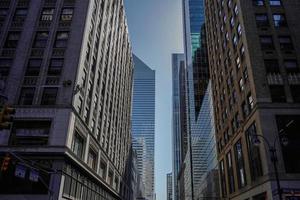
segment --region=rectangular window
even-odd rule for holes
[[[220,164],[220,176],[221,182],[222,192],[222,196],[225,197],[226,197],[227,193],[226,182],[225,173],[225,169],[224,162],[225,161],[221,160],[219,166]]]
[[[80,158],[82,159],[83,158],[84,148],[84,138],[80,136],[78,132],[75,132],[72,143],[72,147],[71,148],[74,153]]]
[[[53,19],[54,12],[54,8],[44,8],[42,11],[41,17],[40,21],[47,22],[51,22]]]
[[[48,75],[53,76],[59,76],[61,74],[64,62],[64,59],[51,59],[50,64],[48,70]]]
[[[270,6],[281,6],[282,4],[281,5],[281,0],[269,0]]]
[[[300,151],[300,136],[299,132],[300,128],[300,115],[279,115],[281,116],[276,116],[276,120],[278,129],[277,134],[279,134],[279,136],[283,135],[287,138],[288,142],[287,144],[281,143],[282,154],[284,162],[286,173],[296,174],[300,174],[300,161],[299,157]]]
[[[286,102],[286,96],[284,86],[280,85],[270,85],[269,87],[270,91],[271,99],[272,97],[272,102]]]
[[[47,44],[49,33],[47,32],[37,32],[34,43],[33,47],[36,48],[45,48]]]
[[[248,149],[248,153],[250,168],[252,181],[254,181],[259,177],[263,175],[262,165],[261,160],[259,147],[254,145],[253,139],[255,134],[257,134],[255,122],[246,130],[247,145]]]
[[[264,50],[269,50],[274,49],[273,41],[272,36],[260,36],[260,40],[261,48]]]
[[[268,73],[280,73],[278,61],[275,59],[271,59],[273,60],[264,60],[264,62],[267,74]]]
[[[246,184],[246,174],[245,170],[244,161],[243,153],[241,140],[239,140],[235,145],[235,156],[237,165],[236,167],[238,178],[238,182],[239,188],[243,188]]]
[[[69,34],[68,32],[58,32],[56,38],[55,44],[55,48],[66,48],[67,46],[67,45]]]
[[[292,96],[294,101],[295,102],[300,103],[300,85],[291,85],[290,87]]]
[[[255,17],[257,26],[260,27],[269,26],[268,15],[264,13],[265,14],[256,14]]]
[[[44,88],[43,94],[41,102],[41,105],[55,105],[56,101],[57,94],[58,90],[58,88],[54,88],[50,87],[52,88]]]
[[[31,145],[29,146],[36,145],[46,145],[48,142],[49,133],[51,125],[51,121],[16,121],[13,126],[12,135],[12,141],[11,141],[13,145]]]
[[[297,60],[284,60],[284,65],[287,73],[298,73],[300,72],[297,62]]]
[[[292,41],[291,37],[287,36],[280,36],[279,39],[280,48],[283,50],[293,50],[293,48],[294,50]]]
[[[73,16],[73,10],[75,9],[71,8],[63,8],[62,11],[61,15],[61,19],[59,20],[64,21],[71,21]]]
[[[42,62],[42,59],[30,59],[28,63],[26,73],[25,75],[28,76],[38,76],[39,74]]]
[[[14,59],[5,59],[1,58],[0,61],[0,76],[5,77],[9,75],[9,73],[13,60]]]
[[[20,38],[20,32],[9,32],[7,36],[7,37],[4,47],[7,48],[16,48],[18,44],[18,42]]]
[[[97,169],[97,154],[91,149],[90,148],[88,155],[88,159],[87,164],[88,162],[89,167],[95,170]]]
[[[15,16],[14,14],[14,19],[12,19],[16,22],[23,22],[25,19],[27,15],[27,11],[29,10],[25,9],[16,9]]]
[[[100,165],[100,176],[105,180],[106,180],[106,176],[107,166],[105,161],[101,160]]]
[[[22,105],[32,105],[34,97],[35,89],[36,88],[29,88],[29,87],[27,88],[25,87],[21,89],[19,100],[19,104]]]
[[[232,193],[235,191],[234,175],[233,170],[232,156],[231,151],[228,153],[227,154],[226,158],[227,156],[226,162],[227,160],[227,168],[228,178],[229,192]]]
[[[264,0],[253,0],[253,4],[256,6],[264,6],[265,5]]]
[[[274,25],[276,28],[288,26],[287,25],[286,19],[284,14],[273,14],[273,17]]]

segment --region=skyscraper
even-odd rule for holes
[[[154,155],[155,133],[155,71],[150,68],[142,61],[138,57],[134,56],[134,77],[132,115],[132,132],[133,148],[136,150],[137,154],[138,169],[140,173],[142,181],[145,187],[145,191],[146,199],[151,200],[155,198],[154,191]]]
[[[173,195],[173,189],[172,178],[173,180],[172,175],[172,173],[168,173],[166,176],[166,188],[167,196],[167,200],[172,200],[173,198],[172,199]]]
[[[5,84],[4,93],[8,98],[7,103],[13,105],[17,110],[11,130],[4,130],[0,132],[1,155],[7,151],[11,161],[7,170],[1,172],[0,185],[0,198],[16,200],[23,199],[130,199],[130,192],[127,184],[123,179],[131,143],[130,126],[133,64],[124,9],[123,1],[99,0],[0,0],[0,69],[1,77]]]
[[[300,179],[300,164],[299,160],[300,146],[300,138],[299,134],[300,126],[300,70],[299,66],[300,58],[300,25],[299,21],[300,15],[300,5],[298,0],[256,0],[252,1],[236,0],[218,1],[206,0],[206,19],[210,69],[212,82],[218,156],[222,197],[230,199],[299,199]],[[278,174],[278,181],[275,179]]]
[[[187,88],[186,92],[187,102],[187,114],[188,146],[189,155],[186,155],[185,162],[186,160],[185,166],[186,174],[190,173],[190,184],[184,184],[189,188],[191,194],[184,195],[189,199],[193,199],[196,188],[199,188],[202,176],[206,173],[208,164],[206,159],[207,153],[206,155],[205,144],[209,141],[204,141],[210,137],[204,134],[210,133],[207,131],[202,131],[202,121],[211,120],[209,119],[200,119],[200,111],[208,84],[209,80],[209,73],[206,55],[206,46],[204,18],[204,4],[203,0],[183,0],[183,11],[184,33],[185,54],[186,72],[186,82]],[[211,109],[206,107],[203,109]]]
[[[182,84],[186,84],[185,81],[180,81],[180,74],[185,67],[184,62],[184,54],[172,54],[172,81],[173,85],[172,94],[172,144],[173,175],[172,173],[173,181],[173,199],[178,200],[179,196],[178,197],[179,189],[178,182],[177,182],[181,164],[182,164],[182,154],[185,154],[184,144],[181,143],[187,143],[186,126],[184,126],[185,121],[183,120],[182,115],[186,115],[185,111],[186,107],[181,108],[182,104],[182,101],[185,101],[185,97],[184,93]],[[181,113],[182,109],[185,112]]]

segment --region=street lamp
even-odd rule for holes
[[[253,139],[252,141],[255,146],[259,146],[261,143],[262,142],[258,139],[261,138],[262,138],[268,146],[270,154],[270,159],[273,164],[275,175],[277,185],[277,189],[279,197],[279,200],[283,200],[282,196],[282,192],[280,184],[280,180],[279,180],[277,164],[278,161],[276,151],[277,151],[276,146],[277,142],[280,138],[280,142],[283,146],[287,146],[289,142],[288,139],[284,133],[285,133],[285,129],[281,129],[275,139],[272,145],[268,139],[262,135],[254,134],[252,135]],[[295,121],[292,120],[284,127],[287,128]]]

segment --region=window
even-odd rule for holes
[[[241,66],[241,61],[239,57],[239,55],[236,59],[236,66],[238,70]]]
[[[57,76],[61,74],[64,62],[64,59],[51,59],[48,71],[48,75],[53,76]]]
[[[241,36],[242,34],[242,29],[240,24],[238,24],[237,29],[238,35]]]
[[[239,188],[243,188],[246,184],[246,175],[245,171],[244,160],[242,146],[241,140],[239,140],[235,145],[235,154],[236,162],[237,166],[236,166],[238,181]]]
[[[55,46],[57,48],[63,48],[67,47],[68,35],[69,37],[68,33],[69,34],[68,32],[58,32],[56,37]]]
[[[20,105],[32,105],[35,91],[35,88],[22,88],[20,93],[19,102]]]
[[[227,160],[227,168],[228,178],[229,192],[231,193],[235,191],[234,175],[233,170],[232,156],[231,151],[228,153],[227,154],[226,158],[227,156],[226,162]]]
[[[56,101],[57,94],[58,90],[58,88],[44,88],[43,94],[41,102],[41,105],[55,105]]]
[[[294,101],[295,102],[300,103],[300,85],[291,85],[290,87],[292,96]]]
[[[41,16],[41,21],[46,21],[51,22],[53,20],[54,8],[47,8],[43,9]]]
[[[16,48],[18,44],[18,42],[20,38],[20,32],[9,32],[4,46],[6,48]]]
[[[1,58],[0,61],[0,76],[4,77],[8,76],[13,60],[14,59],[5,59]]]
[[[30,59],[28,63],[26,73],[25,75],[28,76],[38,76],[39,74],[42,62],[42,59]]]
[[[263,50],[267,50],[274,49],[272,36],[260,36],[260,39],[261,47]]]
[[[62,11],[61,15],[61,19],[59,20],[64,21],[71,21],[73,16],[73,8],[63,8]]]
[[[11,137],[12,141],[11,141],[13,145],[31,145],[29,146],[36,145],[46,145],[48,142],[49,133],[51,125],[51,121],[15,121],[13,127],[12,132],[13,136]]]
[[[88,159],[87,163],[89,166],[90,167],[95,170],[97,169],[97,154],[91,149],[90,148],[88,155]]]
[[[269,25],[268,16],[267,14],[256,14],[256,16],[255,14],[256,24],[258,27],[267,26]]]
[[[265,5],[264,0],[253,0],[253,4],[256,6],[264,6]]]
[[[300,71],[296,60],[284,60],[284,65],[287,72],[288,73],[299,73],[299,71]]]
[[[8,9],[5,9],[1,8],[0,11],[0,21],[4,21],[4,19],[5,19],[8,12]]]
[[[239,83],[240,91],[244,91],[244,82],[243,78],[240,78]]]
[[[100,176],[105,180],[106,179],[107,167],[106,162],[102,160],[101,159],[100,166]]]
[[[236,16],[240,13],[239,12],[237,4],[234,6],[234,12]]]
[[[249,111],[252,111],[254,107],[254,102],[253,98],[251,94],[248,94],[247,98],[248,102],[248,105]]]
[[[27,13],[27,9],[17,9],[14,16],[14,21],[24,21],[25,17],[26,19]]]
[[[269,199],[267,197],[267,193],[265,192],[258,195],[252,197],[254,198],[251,199],[256,200],[264,200]]]
[[[79,133],[75,132],[72,143],[72,147],[71,148],[74,153],[80,158],[83,158],[84,146],[84,141],[83,137],[80,136]]]
[[[234,35],[233,38],[233,43],[234,47],[236,47],[238,43],[238,39],[236,35]]]
[[[287,26],[287,24],[286,19],[284,14],[273,14],[274,26],[278,28],[281,27]]]
[[[269,60],[264,60],[264,62],[267,74],[268,73],[280,73],[278,61],[276,59],[273,59]]]
[[[235,24],[234,17],[232,17],[231,16],[230,21],[231,28],[233,28]]]
[[[33,47],[36,48],[44,48],[46,47],[49,34],[48,32],[38,32],[35,38],[35,39]]]
[[[300,136],[299,132],[300,128],[300,115],[278,115],[280,116],[276,116],[276,119],[278,131],[277,134],[281,134],[279,132],[280,130],[284,130],[285,135],[288,140],[288,144],[286,145],[281,144],[282,154],[286,173],[291,173],[299,174],[300,172],[300,161],[299,157],[300,151]],[[286,127],[288,123],[289,125],[290,126]]]
[[[281,0],[269,0],[270,6],[281,6]]]
[[[256,126],[254,122],[246,131],[247,145],[248,149],[248,153],[250,168],[251,175],[252,181],[254,181],[259,177],[263,175],[262,166],[261,162],[259,146],[255,146],[253,142],[254,135],[257,135]]]
[[[280,85],[271,85],[269,86],[272,102],[286,102],[286,97],[285,93],[284,86]]]
[[[225,169],[224,162],[225,161],[221,160],[219,166],[220,164],[220,176],[221,182],[222,192],[222,196],[225,197],[227,193],[226,184]]]
[[[293,48],[292,39],[288,36],[280,36],[279,38],[280,48],[283,50],[292,50]]]

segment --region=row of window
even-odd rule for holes
[[[57,96],[58,92],[58,88],[56,87],[44,87],[40,103],[42,105],[55,105],[56,103]],[[21,88],[21,89],[18,103],[21,105],[32,105],[34,102],[34,100],[36,89],[35,87],[25,87]]]
[[[254,5],[257,6],[264,6],[266,5],[266,1],[268,1],[269,5],[272,6],[282,6],[282,4],[281,0],[252,0]]]

